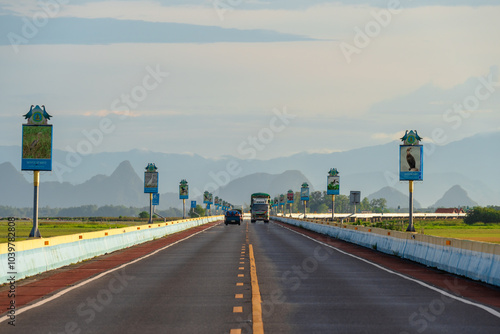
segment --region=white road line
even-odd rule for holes
[[[206,231],[214,227],[220,225],[218,224],[215,225],[191,235],[159,249],[151,253],[130,262],[128,262],[118,267],[111,269],[71,287],[68,288],[57,293],[46,299],[39,301],[34,304],[24,307],[19,308],[21,309],[16,309],[16,316],[27,311],[40,306],[57,298],[73,290],[85,285],[106,275],[113,272],[121,269],[127,266],[147,258],[155,254],[176,244],[186,240],[198,234]],[[7,315],[0,318],[0,323],[10,319],[11,318]]]
[[[494,309],[489,307],[482,304],[476,303],[460,297],[456,296],[445,291],[413,278],[409,277],[405,275],[391,270],[377,264],[369,261],[365,259],[341,250],[335,247],[320,241],[284,226],[279,224],[276,224],[279,226],[316,242],[320,244],[336,250],[336,251],[354,258],[364,262],[387,272],[416,283],[431,290],[435,291],[441,294],[466,304],[474,306],[484,310],[498,318],[500,318],[500,313]]]

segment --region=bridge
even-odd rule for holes
[[[9,298],[9,283],[0,290],[2,313],[0,327],[2,333],[311,333],[494,333],[500,328],[500,289],[496,286],[470,280],[384,253],[286,223],[278,216],[267,225],[262,222],[252,223],[246,218],[242,225],[223,225],[220,216],[203,224],[97,257],[90,260],[33,276],[17,282],[14,287],[16,298]],[[84,234],[77,242],[82,248],[85,240],[96,245],[96,241]],[[144,226],[147,231],[133,231],[134,235],[168,227]],[[12,313],[5,313],[15,300],[14,325],[10,325]],[[20,248],[17,261],[23,261]],[[101,237],[102,242],[115,236]]]

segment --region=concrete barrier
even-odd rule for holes
[[[374,228],[352,225],[343,225],[336,223],[320,223],[290,218],[274,217],[274,219],[291,225],[298,226],[323,234],[346,241],[420,263],[452,273],[494,285],[500,286],[500,244],[489,243],[474,241],[439,237]]]
[[[98,231],[64,236],[37,239],[15,242],[14,269],[9,268],[9,260],[8,243],[0,244],[0,284],[6,283],[13,274],[17,280],[88,259],[158,238],[217,220],[223,219],[223,216],[211,216],[173,221],[162,223],[157,223]]]

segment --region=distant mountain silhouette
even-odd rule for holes
[[[39,207],[45,206],[62,208],[75,206],[88,205],[121,205],[139,207],[147,205],[150,201],[143,192],[143,183],[133,169],[129,161],[123,161],[110,176],[100,175],[96,175],[89,180],[79,185],[73,185],[67,182],[43,182],[43,173],[41,173],[41,181],[39,191]],[[0,205],[20,207],[28,207],[33,205],[33,183],[29,183],[20,172],[16,170],[12,164],[8,163],[0,164],[0,178],[2,186],[12,191],[4,191],[0,192]]]
[[[387,186],[374,193],[367,196],[368,200],[376,199],[381,198],[385,198],[387,201],[387,208],[397,209],[399,205],[401,209],[409,207],[409,195],[406,195],[399,191],[394,188]],[[414,197],[413,202],[414,208],[421,208],[420,204]]]
[[[441,199],[440,199],[433,205],[430,207],[441,208],[439,207],[447,208],[464,207],[468,206],[471,207],[476,206],[479,204],[470,198],[465,190],[459,185],[455,185],[446,192]]]
[[[326,178],[328,170],[334,166],[340,173],[340,194],[349,195],[350,190],[358,190],[365,194],[372,194],[387,186],[394,188],[403,194],[408,194],[408,182],[399,182],[398,171],[398,156],[399,140],[385,144],[326,154],[312,153],[301,153],[287,157],[279,157],[267,160],[244,160],[237,157],[224,156],[219,159],[210,159],[194,154],[179,154],[156,152],[136,149],[125,152],[114,152],[90,154],[83,157],[81,163],[70,168],[60,169],[56,166],[66,165],[70,153],[54,149],[54,171],[41,173],[41,182],[56,181],[70,185],[78,185],[92,180],[98,172],[102,177],[112,174],[123,161],[128,160],[142,184],[144,169],[148,162],[155,162],[160,174],[160,192],[169,193],[165,197],[177,204],[182,202],[178,199],[178,184],[183,178],[189,181],[190,198],[198,199],[208,185],[222,182],[214,182],[214,176],[223,173],[230,174],[230,179],[222,183],[223,187],[228,187],[229,183],[253,174],[279,175],[291,169],[301,172],[312,187],[318,190],[326,190]],[[432,205],[453,185],[458,184],[476,201],[482,206],[500,204],[500,180],[497,176],[497,156],[487,152],[497,152],[497,144],[500,140],[500,131],[471,136],[439,147],[424,139],[424,181],[415,183],[414,199],[425,207]],[[9,203],[18,206],[32,205],[31,189],[18,184],[19,188],[3,187],[9,179],[0,174],[2,194],[0,198],[7,198]],[[10,146],[0,146],[0,163],[7,162],[12,163],[17,171],[12,177],[24,176],[28,187],[33,181],[29,171],[20,173],[20,147]],[[139,197],[143,206],[145,196],[140,189],[135,198]],[[287,188],[296,191],[300,190],[300,183]],[[170,203],[160,199],[160,208]],[[238,167],[228,171],[229,162]],[[241,188],[243,192],[250,193],[253,188]],[[270,193],[284,192],[280,187]],[[99,183],[101,179],[94,179],[94,183]],[[79,196],[70,192],[67,196]],[[234,170],[238,173],[228,173]],[[41,188],[41,192],[48,190]]]

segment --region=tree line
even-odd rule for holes
[[[466,216],[463,222],[469,225],[480,222],[487,224],[490,223],[500,223],[500,206],[495,206],[481,207],[477,206],[467,211]]]
[[[326,213],[331,212],[332,202],[332,195],[327,195],[327,191],[312,191],[309,196],[309,200],[307,204],[306,212],[311,213]],[[381,198],[369,200],[365,197],[360,204],[356,206],[356,210],[358,213],[364,211],[379,213],[389,212],[387,205],[387,201],[385,198]],[[335,213],[352,213],[354,209],[350,202],[349,196],[343,195],[335,195]],[[292,212],[304,212],[304,206],[303,201],[300,200],[300,192],[296,192],[294,195],[294,202],[292,205]],[[287,203],[285,207],[286,208],[285,212],[289,212],[289,207]]]

